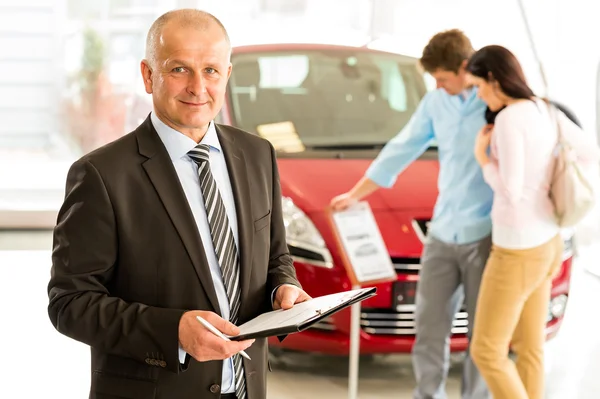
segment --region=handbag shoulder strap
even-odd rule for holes
[[[561,126],[559,115],[559,109],[547,100],[545,98],[543,101],[546,103],[551,120],[554,124],[557,135],[557,144],[565,145],[565,141]]]

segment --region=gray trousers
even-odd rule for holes
[[[450,353],[449,343],[453,320],[464,301],[468,315],[469,330],[468,337],[471,338],[477,297],[482,276],[491,248],[491,235],[477,242],[461,245],[444,243],[429,236],[421,260],[422,267],[416,291],[416,341],[412,351],[412,359],[417,385],[414,394],[414,399],[446,399],[445,386],[449,367]],[[490,398],[486,385],[467,352],[463,368],[462,385],[462,399],[485,399]]]

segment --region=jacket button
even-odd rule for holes
[[[166,362],[163,360],[162,359],[159,363],[160,367],[165,368],[166,366]]]
[[[145,360],[146,364],[151,365],[151,359],[147,358]]]
[[[220,386],[218,384],[214,384],[210,386],[210,392],[213,393],[219,393],[220,391]]]

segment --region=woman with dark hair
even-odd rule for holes
[[[522,69],[516,57],[508,50],[500,46],[487,46],[476,52],[469,61],[466,69],[482,100],[488,104],[490,115],[496,113],[494,122],[483,128],[476,139],[475,156],[483,170],[484,178],[494,191],[492,214],[493,231],[492,235],[493,247],[484,272],[478,299],[470,353],[495,399],[542,399],[544,387],[543,348],[545,337],[545,328],[552,278],[560,269],[562,261],[562,242],[549,193],[549,188],[557,139],[556,123],[560,123],[563,134],[581,157],[590,160],[597,160],[597,147],[593,137],[585,134],[559,110],[555,122],[547,102],[536,97],[527,83]],[[516,364],[509,359],[507,350],[510,344],[517,357]]]

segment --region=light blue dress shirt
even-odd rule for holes
[[[465,244],[479,240],[491,234],[491,208],[493,200],[493,192],[483,178],[482,171],[474,156],[474,147],[476,136],[485,123],[486,104],[478,98],[476,89],[470,89],[460,95],[450,96],[442,88],[426,94],[410,121],[398,135],[388,142],[366,172],[366,176],[382,187],[392,187],[398,175],[412,162],[425,152],[432,143],[437,142],[440,167],[438,182],[438,196],[428,234],[441,241],[454,244]],[[410,191],[403,194],[410,195]]]
[[[198,144],[187,136],[173,129],[165,124],[152,112],[151,121],[168,152],[180,181],[198,228],[218,299],[221,314],[224,319],[228,320],[230,315],[229,303],[222,278],[221,270],[216,257],[200,185],[197,164],[186,154]],[[234,198],[226,164],[218,137],[213,123],[212,122],[200,143],[209,145],[210,167],[223,201],[238,251],[239,247],[237,221]],[[222,393],[231,393],[235,391],[234,383],[233,362],[231,358],[224,361],[222,380]],[[186,354],[180,347],[179,352],[180,363],[184,363]]]

